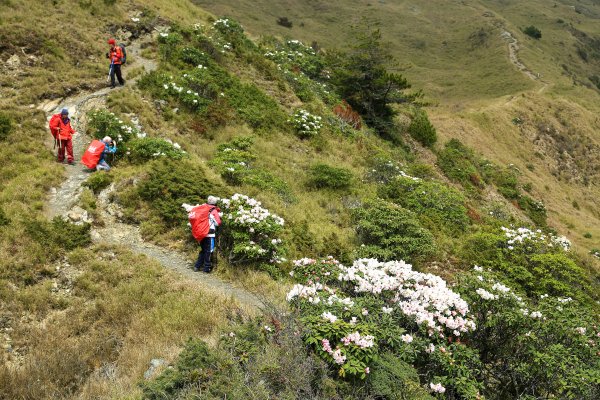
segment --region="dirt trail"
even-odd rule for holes
[[[105,227],[94,227],[91,233],[94,243],[124,246],[139,254],[143,254],[160,262],[163,266],[199,283],[209,291],[235,299],[239,304],[255,309],[264,305],[257,296],[243,288],[239,288],[212,275],[193,272],[191,268],[191,262],[184,254],[164,249],[143,241],[138,227],[119,222],[117,218],[117,206],[111,203],[109,198],[112,187],[98,195],[97,205]],[[47,112],[48,117],[64,108],[69,109],[73,127],[78,133],[73,139],[73,151],[77,162],[92,139],[86,135],[86,113],[91,109],[105,107],[106,97],[112,89],[107,87],[94,92],[81,94],[73,97],[45,103],[37,107]],[[78,162],[75,166],[65,166],[66,178],[60,186],[51,190],[46,213],[48,218],[67,215],[78,203],[83,183],[91,174]],[[141,57],[141,40],[128,47],[128,53],[133,60],[131,67],[143,66],[146,71],[151,71],[157,68],[157,62]],[[136,79],[126,81],[127,86],[134,84]]]
[[[502,38],[508,42],[509,58],[511,63],[517,67],[520,71],[532,80],[540,82],[542,86],[538,89],[537,93],[542,93],[550,84],[542,80],[540,74],[534,72],[530,69],[519,59],[518,54],[520,47],[517,39],[508,31],[504,30],[501,35]]]

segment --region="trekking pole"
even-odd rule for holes
[[[112,60],[109,68],[109,72],[107,78],[107,82],[111,81],[110,80],[111,75],[113,67],[113,63]]]

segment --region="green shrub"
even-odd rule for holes
[[[458,233],[462,232],[469,223],[464,196],[455,189],[434,181],[428,181],[415,178],[399,177],[379,189],[380,196],[415,212],[427,228],[434,231],[444,231]]]
[[[182,61],[195,67],[199,65],[207,65],[212,62],[211,58],[205,53],[198,49],[191,47],[186,47],[180,50],[180,54],[179,56]]]
[[[29,236],[43,247],[47,257],[52,259],[63,253],[65,250],[68,251],[91,244],[90,228],[90,224],[75,225],[64,220],[60,217],[55,217],[52,221],[38,220],[29,220],[24,222],[25,230]]]
[[[539,39],[543,36],[542,35],[541,31],[537,28],[534,26],[532,25],[527,27],[522,31],[526,34],[531,37],[535,39]]]
[[[394,353],[384,353],[375,361],[368,382],[370,388],[371,394],[378,398],[390,400],[426,400],[433,399],[426,390],[419,385],[419,378],[418,371],[411,365],[400,359]]]
[[[498,265],[504,262],[504,255],[502,249],[505,242],[506,238],[498,234],[481,232],[483,233],[479,233],[473,234],[464,238],[459,254],[460,258],[466,265],[491,266]]]
[[[173,143],[164,139],[146,137],[144,138],[137,138],[130,141],[128,145],[127,159],[133,163],[143,163],[151,160],[155,158],[167,158],[177,160],[179,160],[185,157],[186,153],[182,151],[180,147],[177,143]]]
[[[542,226],[546,226],[547,214],[545,206],[542,201],[537,201],[530,197],[526,195],[521,195],[518,200],[518,203],[521,208],[533,222],[537,225]]]
[[[587,233],[584,233],[583,237],[589,239],[593,238],[592,237],[592,234],[589,232],[585,232]]]
[[[186,216],[181,207],[183,203],[195,204],[204,202],[208,195],[223,196],[223,189],[214,184],[207,179],[201,166],[187,161],[162,160],[153,164],[148,175],[139,185],[138,192],[141,198],[149,203],[151,207],[162,219],[166,223],[171,226],[180,225],[186,222]]]
[[[429,231],[421,226],[415,214],[408,210],[394,204],[380,200],[370,202],[354,210],[352,214],[361,246],[356,251],[359,258],[375,258],[386,261],[395,260],[413,261],[427,258],[435,253],[436,247],[433,236]]]
[[[2,141],[6,139],[12,130],[12,122],[10,118],[4,113],[0,113],[0,141]]]
[[[437,134],[434,126],[430,122],[426,112],[421,109],[417,109],[414,115],[408,128],[409,133],[412,137],[423,145],[427,147],[432,147],[437,140]]]
[[[140,133],[138,129],[128,124],[122,120],[114,113],[101,109],[95,109],[87,113],[88,121],[88,127],[93,138],[100,139],[100,140],[106,136],[110,136],[114,140],[125,143],[136,136]]]
[[[213,383],[210,381],[226,379],[230,376],[235,374],[237,368],[233,361],[218,355],[215,351],[210,350],[204,341],[190,339],[186,344],[184,349],[179,356],[177,361],[173,368],[167,368],[163,373],[153,380],[142,384],[143,397],[146,399],[156,400],[160,400],[168,398],[175,398],[178,393],[184,392],[188,388],[197,390],[201,392]],[[221,387],[225,389],[226,385],[219,385]],[[227,397],[227,392],[223,394]],[[230,396],[234,393],[229,393]]]
[[[234,185],[248,184],[261,189],[271,191],[278,194],[285,200],[289,202],[295,201],[287,182],[266,170],[253,166],[252,163],[257,157],[251,150],[254,141],[253,137],[247,136],[240,136],[229,142],[218,145],[216,156],[210,161],[210,165],[216,168],[219,173],[229,184]]]
[[[0,227],[3,226],[10,224],[10,220],[8,216],[7,216],[5,212],[1,207],[0,210]]]
[[[476,318],[477,329],[467,338],[469,346],[477,351],[484,366],[480,371],[483,384],[482,394],[488,399],[537,398],[541,396],[551,398],[591,400],[597,398],[600,363],[596,354],[600,339],[598,333],[596,312],[569,298],[557,298],[546,294],[531,301],[524,299],[510,288],[498,282],[498,277],[485,271],[478,271],[463,277],[457,289],[469,304],[470,311]]]
[[[92,173],[86,180],[83,184],[83,186],[87,187],[91,190],[96,194],[97,194],[104,189],[110,185],[113,181],[113,176],[109,173]]]
[[[536,296],[547,294],[554,296],[580,298],[582,293],[590,293],[591,289],[588,278],[582,268],[575,263],[571,258],[564,254],[539,254],[531,256],[529,269],[532,274],[534,279],[526,288],[528,295]]]
[[[225,95],[229,102],[236,111],[241,120],[245,122],[251,127],[259,131],[272,131],[285,126],[287,119],[285,114],[280,108],[274,99],[264,93],[253,84],[236,83],[229,88],[225,90]]]
[[[465,188],[482,188],[483,184],[482,179],[477,169],[475,156],[472,150],[456,139],[452,139],[445,144],[443,151],[439,152],[437,160],[438,165],[447,177],[462,184]]]
[[[309,172],[309,185],[318,188],[341,189],[346,189],[351,186],[353,177],[352,172],[344,168],[333,167],[326,164],[319,163],[312,166]]]

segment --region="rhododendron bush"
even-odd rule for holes
[[[278,236],[284,225],[283,219],[262,206],[261,202],[242,194],[235,194],[229,199],[221,199],[219,204],[223,213],[223,227],[221,248],[229,250],[229,262],[255,265],[264,264],[279,264],[284,261],[282,242]]]
[[[379,355],[391,352],[399,359],[414,365],[420,373],[422,385],[434,395],[451,398],[479,398],[503,390],[506,398],[518,398],[515,387],[523,393],[577,393],[586,398],[592,389],[589,385],[583,388],[567,387],[567,383],[549,379],[557,371],[566,375],[571,386],[577,379],[588,383],[599,377],[598,347],[600,338],[593,317],[577,309],[576,302],[569,298],[554,298],[547,295],[533,302],[522,297],[488,271],[478,267],[464,276],[458,286],[452,288],[439,276],[415,271],[410,264],[400,261],[381,262],[374,259],[359,259],[347,267],[330,257],[322,260],[307,258],[294,261],[294,268],[290,275],[298,282],[287,294],[287,299],[299,311],[305,327],[304,341],[342,377],[368,378],[372,369],[377,369]],[[551,373],[544,367],[544,359],[557,363]],[[572,365],[579,365],[574,370],[566,371]]]

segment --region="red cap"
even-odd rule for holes
[[[108,44],[116,44],[116,43],[115,39],[112,39],[112,38],[108,40]]]

